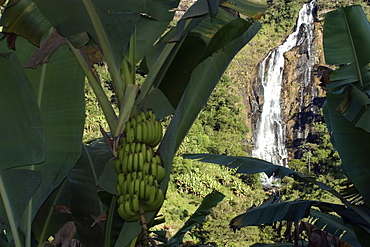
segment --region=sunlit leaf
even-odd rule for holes
[[[368,45],[370,42],[370,24],[360,5],[358,5],[342,8],[330,12],[325,15],[324,30],[324,50],[325,60],[327,64],[336,64],[334,65],[343,64],[356,63],[358,68],[365,66],[370,62],[370,48]]]
[[[370,145],[370,133],[358,128],[356,128],[336,110],[339,103],[344,100],[344,95],[327,94],[327,105],[328,111],[325,118],[330,121],[330,125],[333,132],[333,137],[335,142],[335,146],[338,151],[342,161],[342,168],[344,172],[362,195],[366,204],[370,206],[370,192],[368,189],[368,185],[370,170],[367,162],[370,158],[370,153],[368,149]]]

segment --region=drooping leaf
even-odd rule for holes
[[[304,218],[308,217],[312,201],[290,201],[288,202],[283,202],[270,204],[270,203],[266,205],[264,204],[256,208],[251,208],[245,213],[237,216],[231,220],[230,224],[230,228],[235,229],[239,229],[243,227],[250,226],[256,226],[264,224],[270,224],[274,222],[288,221],[292,222],[296,222]]]
[[[294,171],[288,168],[282,166],[276,165],[261,159],[248,157],[230,156],[219,155],[209,154],[185,154],[182,156],[186,159],[195,159],[202,162],[219,164],[231,168],[237,168],[236,172],[244,174],[254,174],[264,172],[268,176],[278,176],[283,179],[286,176],[293,176],[296,180],[304,182],[318,185],[322,189],[327,191],[337,197],[345,203],[348,203],[337,191],[312,177]]]
[[[62,45],[66,45],[67,44],[67,40],[63,37],[55,30],[49,34],[46,38],[41,41],[40,46],[35,51],[30,58],[27,63],[24,67],[27,68],[31,68],[36,69],[37,66],[48,62],[54,51]]]
[[[309,243],[313,246],[331,246],[332,243],[334,243],[334,246],[348,247],[352,247],[353,246],[335,236],[325,231],[308,222],[303,221],[299,223],[297,234],[301,234],[304,231],[306,231]]]
[[[41,176],[40,172],[28,170],[20,169],[8,169],[0,172],[1,179],[0,188],[1,193],[0,210],[0,221],[5,224],[9,226],[9,222],[12,221],[14,222],[16,228],[17,228],[21,218],[24,213],[29,201],[32,197],[39,186],[41,181]],[[4,205],[8,204],[9,208]]]
[[[236,230],[248,226],[257,226],[263,224],[271,224],[275,222],[287,221],[296,222],[309,216],[311,207],[318,207],[323,212],[335,212],[342,217],[345,223],[356,224],[366,231],[368,236],[370,234],[369,225],[361,216],[351,209],[341,205],[317,201],[295,200],[297,201],[288,201],[273,203],[262,204],[261,206],[249,209],[244,213],[237,216],[231,220],[230,225],[231,228]]]
[[[35,3],[31,0],[10,0],[7,4],[4,11],[3,15],[1,17],[1,23],[4,27],[3,32],[13,33],[22,36],[29,40],[29,41],[35,45],[39,45],[42,37],[52,25],[47,21],[38,8]]]
[[[37,104],[37,100],[33,92],[31,85],[18,60],[14,53],[0,53],[0,104],[1,102],[0,113],[1,119],[0,124],[1,132],[0,155],[2,159],[0,165],[0,170],[6,169],[12,167],[41,163],[45,158],[45,137],[41,119],[41,115]]]
[[[311,217],[317,220],[314,221],[314,225],[323,230],[337,237],[339,237],[344,241],[354,246],[360,246],[357,239],[355,234],[351,226],[347,224],[345,224],[341,218],[335,215],[321,212],[317,210],[311,208],[310,213],[310,217]]]
[[[197,224],[199,224],[203,222],[205,218],[210,212],[210,210],[214,207],[221,201],[222,201],[225,196],[221,193],[217,191],[213,191],[205,197],[200,205],[197,209],[184,224],[182,228],[178,230],[174,236],[169,240],[167,244],[171,246],[178,246],[183,242],[183,238],[186,233]]]
[[[262,15],[265,11],[267,7],[267,5],[250,1],[238,0],[226,0],[221,3],[221,6],[227,7],[247,16],[253,18],[254,20],[258,20]]]

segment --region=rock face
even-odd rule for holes
[[[324,100],[324,91],[318,86],[319,82],[314,76],[314,68],[316,64],[322,63],[322,49],[320,28],[316,28],[321,24],[317,22],[311,25],[303,25],[298,26],[299,30],[296,30],[297,36],[297,44],[292,48],[284,53],[284,64],[282,67],[281,89],[279,102],[274,104],[280,104],[281,112],[281,120],[285,126],[285,147],[288,152],[288,160],[295,158],[299,158],[300,154],[296,152],[297,148],[301,143],[310,138],[312,130],[312,122],[322,121],[320,110]],[[263,72],[259,71],[253,82],[247,89],[246,95],[250,96],[245,101],[249,110],[249,120],[252,127],[252,133],[258,132],[259,124],[264,102],[264,89],[261,79]],[[253,141],[256,142],[255,136]]]
[[[311,137],[312,129],[312,123],[322,121],[321,108],[325,100],[324,96],[324,92],[319,85],[319,81],[314,75],[314,67],[321,63],[322,59],[320,50],[322,46],[320,30],[315,28],[314,37],[314,41],[310,47],[307,37],[303,37],[302,43],[284,54],[285,58],[285,68],[283,74],[283,84],[282,97],[284,101],[284,110],[283,108],[284,121],[287,127],[286,142],[286,146],[288,149],[290,158],[299,158],[300,154],[296,152],[296,148]],[[311,53],[307,52],[311,48]],[[316,23],[316,26],[320,23]]]

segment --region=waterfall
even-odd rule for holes
[[[301,42],[302,36],[311,42],[312,47],[313,33],[314,11],[317,2],[314,0],[309,3],[303,5],[299,12],[295,31],[291,33],[281,45],[268,53],[267,57],[259,63],[258,76],[261,82],[263,89],[263,102],[262,111],[257,123],[254,138],[254,148],[252,152],[252,156],[258,158],[268,161],[281,166],[286,166],[288,158],[288,154],[285,143],[286,141],[286,126],[283,120],[282,113],[282,108],[284,104],[281,94],[282,86],[282,77],[284,69],[284,53],[290,50]],[[266,177],[261,180],[265,186],[271,185],[272,180]],[[311,65],[308,65],[309,68],[306,77],[311,76]],[[307,57],[311,57],[311,48],[307,52]],[[303,98],[303,89],[300,95]]]

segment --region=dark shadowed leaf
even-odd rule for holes
[[[20,169],[8,169],[0,172],[0,181],[1,179],[0,188],[1,192],[0,211],[0,221],[8,225],[9,221],[13,221],[17,227],[24,212],[29,202],[36,190],[39,186],[41,181],[41,176],[40,172]],[[9,203],[10,208],[6,210],[4,203]]]
[[[43,179],[33,198],[33,209],[31,217],[33,219],[38,209],[50,194],[65,178],[69,170],[76,164],[81,152],[81,144],[84,121],[84,76],[81,71],[77,62],[67,46],[62,46],[54,52],[47,65],[40,66],[35,70],[24,69],[32,87],[41,115],[41,121],[44,129],[46,148],[45,161],[36,165],[34,168],[24,166],[24,168],[29,168],[41,172]],[[17,38],[18,50],[15,52],[22,64],[25,64],[35,47],[22,38]],[[23,231],[26,226],[26,218],[23,218],[20,226]],[[4,45],[1,41],[0,45]]]
[[[69,182],[65,179],[50,195],[39,209],[32,223],[32,229],[35,240],[39,242],[43,242],[51,236],[57,233],[60,228],[67,222],[72,220],[72,216],[69,214],[60,213],[56,212],[53,205],[65,205],[69,206]]]
[[[269,244],[265,244],[259,243],[251,245],[251,247],[307,247],[309,246],[309,243],[305,241],[300,241],[298,245],[298,246],[295,245],[295,243],[285,243]]]
[[[360,245],[352,228],[351,225],[344,223],[342,219],[334,214],[324,213],[317,210],[311,209],[310,212],[310,216],[315,219],[318,219],[314,221],[314,225],[321,229],[326,230],[324,231],[330,233],[333,235],[338,237],[354,246],[360,246]]]
[[[112,155],[106,143],[101,140],[103,139],[99,139],[88,146],[84,145],[81,157],[74,168],[68,173],[68,179],[70,183],[71,199],[70,205],[73,217],[77,227],[79,239],[85,246],[103,246],[104,232],[103,224],[93,224],[98,217],[106,210],[98,195],[98,180],[105,165]],[[92,233],[95,238],[90,238]]]
[[[1,118],[0,125],[1,130],[0,135],[1,140],[0,147],[0,155],[1,157],[0,170],[6,169],[12,167],[41,163],[45,158],[45,137],[41,119],[41,115],[38,107],[37,100],[33,92],[31,85],[18,60],[14,53],[0,53],[0,114]]]

